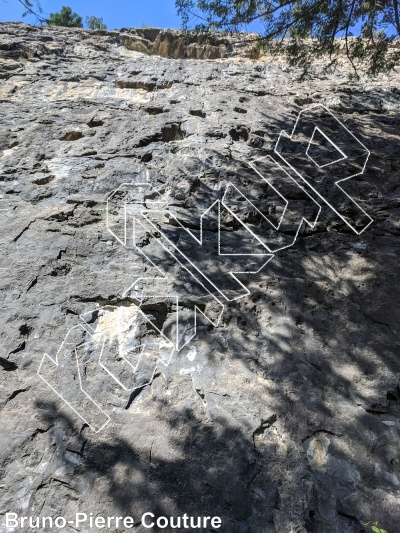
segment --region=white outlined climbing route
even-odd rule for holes
[[[300,112],[290,135],[284,131],[281,132],[275,147],[274,151],[293,172],[303,186],[321,200],[341,218],[358,236],[371,225],[373,220],[366,212],[344,189],[341,185],[348,180],[364,173],[371,152],[351,133],[349,129],[324,106],[317,104]],[[318,133],[340,156],[330,161],[320,164],[317,159],[319,155],[323,160],[323,152],[316,147],[315,139]]]
[[[70,329],[55,357],[44,355],[37,373],[50,388],[83,420],[96,432],[101,431],[111,419],[95,396],[99,391],[82,378],[82,364],[90,359],[97,379],[110,380],[123,391],[130,392],[150,384],[159,365],[169,366],[171,358],[196,338],[199,319],[218,328],[226,305],[251,293],[243,278],[262,271],[275,255],[295,244],[304,225],[314,228],[318,221],[323,207],[327,206],[359,236],[374,221],[340,184],[364,172],[370,155],[369,150],[325,106],[315,105],[301,111],[291,133],[281,132],[272,153],[244,161],[236,160],[228,172],[224,167],[224,157],[210,156],[198,145],[191,149],[179,141],[182,148],[181,160],[171,164],[188,190],[177,191],[183,201],[190,198],[191,204],[182,212],[173,207],[167,194],[162,194],[148,181],[140,180],[120,185],[107,198],[106,221],[107,230],[121,246],[132,249],[132,253],[143,258],[150,273],[133,275],[121,289],[123,305],[99,307],[81,315],[81,324]],[[164,315],[160,324],[152,314],[152,309],[164,306]],[[179,157],[170,151],[169,157]]]

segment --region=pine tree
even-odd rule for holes
[[[331,59],[329,66],[334,66],[337,60],[336,52],[343,46],[356,75],[358,65],[364,65],[368,74],[373,75],[392,69],[400,59],[400,54],[389,49],[395,40],[400,37],[400,19],[399,0],[176,0],[176,6],[184,28],[193,27],[198,30],[227,30],[233,32],[245,29],[252,21],[259,20],[265,29],[258,43],[258,48],[284,51],[292,64],[304,66],[305,72],[315,57],[328,54]],[[355,27],[361,28],[356,38],[351,35]]]
[[[50,17],[46,21],[47,25],[63,26],[68,27],[83,27],[82,19],[83,18],[74,12],[73,13],[71,8],[67,6],[63,6],[59,13],[50,13]]]

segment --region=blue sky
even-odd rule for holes
[[[94,15],[102,18],[108,29],[116,29],[124,27],[140,27],[144,25],[165,28],[181,28],[180,18],[176,15],[175,0],[117,0],[113,2],[109,0],[41,0],[40,4],[46,14],[59,11],[63,5],[69,6],[85,20],[86,16]],[[31,14],[22,19],[23,7],[17,0],[0,0],[0,21],[23,21],[34,25],[35,19]],[[254,23],[250,29],[254,31],[262,31],[261,25]],[[35,0],[31,0],[33,4]]]
[[[85,20],[86,16],[94,15],[102,18],[108,29],[117,29],[125,27],[139,27],[147,25],[160,28],[181,28],[181,22],[176,13],[175,0],[49,0],[39,0],[46,18],[50,12],[58,12],[64,4],[69,6]],[[21,21],[35,25],[35,16],[29,15],[23,18],[24,8],[18,0],[0,0],[0,22],[15,21]],[[263,28],[261,22],[255,21],[246,30],[263,33]],[[360,25],[353,30],[356,35],[359,31]],[[34,5],[35,0],[31,0]]]
[[[103,18],[109,29],[125,27],[139,27],[143,25],[150,25],[155,27],[174,28],[180,27],[180,19],[176,16],[175,0],[118,0],[113,2],[109,0],[41,0],[40,3],[45,13],[55,12],[59,11],[63,5],[69,6],[85,20],[86,16],[94,15]],[[29,16],[22,18],[23,6],[16,0],[0,0],[0,21],[23,21],[29,23],[34,23],[34,16]]]

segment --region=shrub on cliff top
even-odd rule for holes
[[[103,23],[103,19],[98,17],[92,16],[87,16],[85,20],[87,27],[92,30],[103,30],[107,29],[107,25]]]
[[[41,24],[45,23],[48,25],[70,27],[83,27],[82,18],[77,13],[73,12],[71,8],[67,6],[62,7],[59,13],[50,13],[50,17],[46,20],[43,16],[43,11],[41,6],[39,0],[17,0],[23,5],[25,9],[24,13],[21,15],[24,17],[29,14],[35,16],[37,22]],[[103,30],[107,29],[107,25],[103,21],[102,17],[91,16],[87,16],[85,20],[87,28],[93,30]]]
[[[61,26],[68,27],[83,27],[82,19],[83,18],[74,12],[73,13],[71,8],[67,6],[63,6],[59,13],[50,13],[50,17],[46,21],[47,25]]]

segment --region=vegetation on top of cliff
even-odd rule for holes
[[[23,5],[25,9],[23,16],[30,14],[35,16],[37,21],[42,24],[45,23],[48,25],[68,27],[84,27],[83,24],[82,17],[76,13],[68,6],[63,6],[59,13],[50,13],[49,19],[44,18],[42,8],[38,0],[17,0]],[[103,23],[103,18],[91,15],[93,16],[87,16],[85,20],[87,28],[93,30],[103,30],[107,29],[107,25]]]
[[[103,19],[101,17],[89,16],[85,18],[85,20],[87,27],[92,30],[103,30],[107,29],[107,25],[103,23]]]
[[[392,70],[400,61],[400,49],[397,44],[400,34],[400,0],[206,0],[175,0],[177,11],[182,20],[183,29],[205,32],[216,31],[239,32],[255,21],[262,25],[263,31],[260,37],[248,36],[248,40],[251,44],[250,57],[257,58],[264,52],[285,54],[290,65],[301,67],[305,76],[317,57],[328,57],[324,71],[334,69],[344,51],[352,67],[351,77],[357,78],[360,70],[371,76]],[[38,0],[18,0],[25,8],[25,14],[33,14],[40,23],[72,27],[83,27],[82,18],[65,5],[59,13],[51,13],[49,18],[44,18],[42,9]],[[101,17],[86,17],[86,24],[89,29],[104,30],[106,26]]]
[[[46,21],[47,25],[52,25],[68,27],[83,27],[82,17],[77,14],[78,13],[73,12],[71,8],[67,6],[63,6],[59,13],[50,13],[50,17]]]
[[[258,41],[258,50],[264,50],[285,52],[291,64],[303,67],[306,73],[316,56],[326,55],[330,57],[329,67],[334,67],[337,60],[337,54],[343,45],[343,37],[345,45],[345,52],[356,77],[359,67],[366,68],[367,73],[372,76],[391,70],[400,59],[400,53],[391,51],[393,43],[400,35],[400,17],[399,0],[382,0],[378,2],[367,0],[188,0],[176,0],[176,6],[184,28],[190,27],[237,32],[256,20],[262,23],[264,30],[262,39]],[[359,36],[354,37],[352,31]]]

